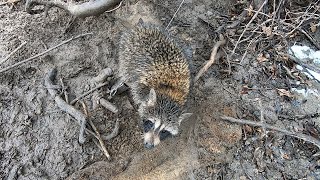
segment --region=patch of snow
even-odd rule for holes
[[[292,54],[297,58],[301,60],[308,59],[310,59],[314,61],[312,62],[320,66],[320,51],[315,51],[309,47],[308,46],[304,46],[294,45],[290,48]]]
[[[314,78],[317,79],[319,82],[320,80],[320,74],[311,70],[306,68],[306,70],[309,72],[304,72],[304,74],[305,74],[309,77],[307,78],[314,79]],[[303,67],[299,65],[296,65],[296,68],[301,71],[303,70]]]
[[[305,97],[309,96],[310,95],[315,95],[316,97],[320,97],[319,94],[318,90],[314,89],[302,89],[292,88],[292,91],[296,92],[303,95]]]
[[[315,51],[309,47],[304,45],[305,46],[294,45],[290,48],[289,53],[293,55],[297,58],[302,62],[310,61],[316,65],[316,67],[319,67],[320,69],[320,49],[319,51]],[[306,67],[307,72],[303,72],[311,79],[315,79],[320,82],[320,74],[311,70],[307,68]],[[303,69],[304,68],[299,65],[296,65],[297,69],[302,71]]]

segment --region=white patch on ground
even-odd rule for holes
[[[309,47],[308,46],[304,46],[294,45],[289,49],[291,50],[291,54],[293,53],[294,56],[301,60],[305,59],[309,59],[314,61],[312,62],[316,64],[316,65],[320,65],[320,51],[315,51]]]
[[[314,78],[317,79],[319,82],[320,80],[320,74],[311,70],[306,68],[308,72],[303,72],[309,77],[307,78],[314,79]],[[296,65],[296,67],[298,70],[303,71],[304,68],[301,66],[300,65]]]
[[[292,91],[296,92],[304,96],[305,97],[312,95],[317,96],[315,97],[320,97],[319,92],[318,90],[314,89],[302,89],[292,88]]]
[[[294,45],[290,48],[289,53],[293,55],[297,58],[302,62],[304,62],[308,61],[308,63],[313,63],[316,67],[320,68],[320,51],[315,51],[309,47],[308,46],[304,46]],[[307,72],[303,72],[311,79],[317,79],[319,82],[320,80],[320,74],[311,70],[307,68]],[[303,68],[299,65],[297,65],[297,69],[303,71]]]

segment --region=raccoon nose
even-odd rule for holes
[[[154,146],[154,144],[150,143],[146,143],[144,144],[145,148],[150,149],[152,149]]]

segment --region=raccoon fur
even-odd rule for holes
[[[172,38],[163,30],[153,25],[141,22],[134,27],[129,29],[122,34],[120,38],[119,52],[118,56],[119,60],[119,71],[120,81],[130,87],[131,92],[134,103],[138,106],[138,111],[144,127],[144,144],[146,148],[151,148],[157,145],[167,137],[178,134],[180,124],[182,120],[188,118],[191,114],[183,111],[189,93],[190,85],[190,76],[189,61],[186,55]]]

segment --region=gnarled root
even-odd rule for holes
[[[91,0],[87,2],[80,4],[76,4],[72,2],[67,3],[57,0],[50,1],[36,0],[27,0],[25,5],[25,9],[28,13],[33,14],[38,14],[43,12],[47,13],[48,10],[52,7],[58,7],[65,10],[71,14],[77,17],[81,17],[96,16],[101,14],[104,12],[113,8],[118,4],[122,2],[122,0]],[[43,8],[45,9],[33,10],[34,7],[40,5],[46,6]]]

